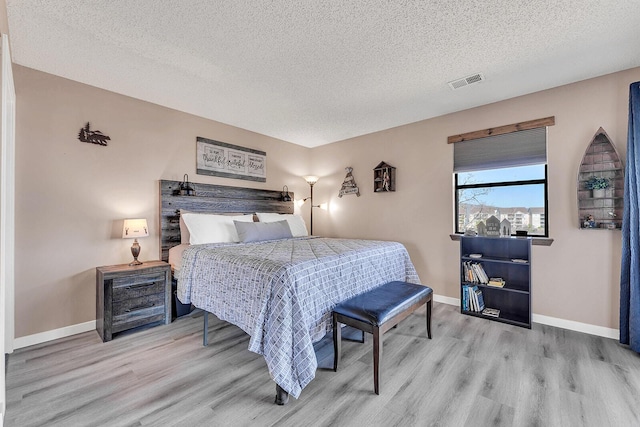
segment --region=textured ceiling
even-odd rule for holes
[[[640,0],[476,0],[378,0],[254,1],[228,0],[170,1],[148,0],[6,0],[13,60],[18,64],[309,147],[316,146],[633,67],[640,66]],[[452,91],[447,82],[481,72],[487,80]]]

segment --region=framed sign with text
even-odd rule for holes
[[[262,151],[242,147],[201,137],[197,137],[196,146],[196,174],[248,180],[262,182],[266,182],[266,153]]]

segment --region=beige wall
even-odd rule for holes
[[[9,30],[7,13],[6,0],[0,0],[0,33],[9,34]]]
[[[405,243],[422,279],[441,295],[458,298],[458,244],[448,238],[453,229],[452,147],[445,142],[448,135],[554,115],[557,124],[549,129],[549,228],[555,241],[551,247],[535,247],[533,258],[533,313],[612,328],[618,328],[618,283],[620,256],[620,231],[587,231],[578,229],[575,185],[578,166],[590,140],[601,125],[608,133],[621,155],[625,156],[629,82],[640,80],[639,68],[312,149],[305,148],[18,66],[14,67],[17,94],[16,223],[16,338],[95,320],[95,266],[129,262],[130,242],[120,238],[122,218],[147,217],[153,235],[141,240],[143,260],[158,258],[158,179],[180,180],[186,172],[192,181],[279,190],[285,184],[300,197],[308,194],[308,185],[299,177],[312,172],[322,178],[314,188],[315,203],[330,202],[329,211],[314,210],[314,234],[396,240]],[[200,136],[267,151],[268,162],[267,184],[195,175],[195,136]],[[398,168],[396,193],[373,194],[372,168],[383,160]],[[112,138],[107,147],[79,142],[76,134],[86,121]],[[347,166],[352,166],[362,196],[337,197]],[[308,216],[309,204],[300,210]]]
[[[640,68],[626,71],[392,129],[313,149],[313,172],[322,178],[314,188],[315,203],[329,202],[329,211],[314,210],[314,229],[319,235],[398,240],[405,244],[423,282],[433,288],[436,294],[459,298],[459,244],[450,240],[449,234],[454,230],[454,203],[452,187],[453,147],[446,143],[448,136],[491,127],[555,115],[556,125],[548,129],[549,221],[550,237],[555,240],[551,247],[534,247],[532,264],[533,296],[533,313],[616,329],[618,325],[621,236],[620,231],[578,229],[576,190],[577,171],[585,150],[599,127],[604,127],[623,159],[626,155],[626,146],[629,84],[640,79]],[[373,193],[373,169],[382,160],[397,168],[396,193]],[[355,179],[361,190],[361,197],[352,196],[336,197],[345,175],[345,166],[352,166]]]
[[[183,174],[188,173],[191,181],[258,188],[279,189],[286,183],[291,191],[308,193],[308,186],[299,176],[310,173],[308,149],[251,132],[214,122],[15,65],[17,101],[16,206],[16,338],[90,321],[95,319],[95,267],[131,261],[130,241],[121,239],[122,219],[129,217],[146,217],[149,222],[151,237],[140,239],[142,260],[159,259],[158,222],[158,180],[163,179],[182,180]],[[197,135],[267,152],[267,183],[203,176],[195,174],[195,142]],[[107,147],[81,142],[77,139],[78,130],[87,122],[111,137]]]

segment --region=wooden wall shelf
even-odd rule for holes
[[[391,192],[395,191],[396,168],[384,162],[380,162],[374,169],[374,192]]]
[[[586,150],[579,169],[577,181],[578,220],[580,229],[620,229],[622,225],[624,188],[624,170],[622,162],[613,144],[604,130],[600,128],[596,133]],[[588,187],[588,182],[592,177],[603,178],[607,180],[609,186],[601,192],[595,192]]]

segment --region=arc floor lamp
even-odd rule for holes
[[[310,185],[310,197],[303,199],[303,203],[308,199],[310,199],[311,206],[310,215],[310,235],[313,235],[313,208],[316,207],[320,207],[320,205],[314,205],[313,202],[313,188],[315,184],[316,184],[318,180],[318,176],[313,176],[309,175],[311,176],[304,176],[305,181]]]

